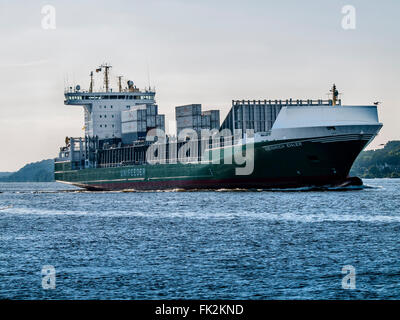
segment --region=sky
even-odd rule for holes
[[[42,1],[0,0],[0,147],[0,171],[15,171],[27,163],[55,157],[66,136],[83,136],[83,107],[63,105],[64,86],[79,84],[85,90],[89,85],[89,73],[105,61],[112,65],[111,85],[117,87],[116,76],[123,75],[125,80],[132,79],[140,89],[150,85],[155,87],[159,113],[165,113],[168,120],[174,120],[174,106],[200,102],[204,109],[220,108],[222,121],[229,110],[233,99],[325,99],[334,82],[341,93],[342,103],[349,105],[371,104],[380,100],[379,117],[384,126],[380,134],[369,147],[376,148],[389,140],[400,139],[399,121],[400,63],[400,0],[369,1],[365,0],[329,1],[306,0],[256,1],[217,0],[75,1]],[[355,9],[355,29],[344,29],[342,7],[351,4]],[[46,4],[55,8],[55,29],[42,28],[42,20],[46,18],[41,10]],[[102,78],[96,77],[95,88],[100,88]]]

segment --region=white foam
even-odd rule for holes
[[[275,221],[281,221],[305,223],[328,222],[354,222],[385,223],[400,223],[400,215],[375,215],[327,213],[307,214],[299,214],[295,212],[277,213],[258,212],[256,213],[230,212],[195,212],[191,211],[165,212],[151,212],[153,213],[145,212],[115,211],[97,211],[67,210],[67,211],[20,207],[15,207],[3,210],[0,215],[6,213],[10,215],[30,215],[53,216],[87,216],[110,217],[127,217],[131,216],[167,218],[182,218],[205,219],[221,219],[225,220],[238,219],[253,219]]]

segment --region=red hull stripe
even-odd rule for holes
[[[359,185],[361,181],[354,178],[339,179],[327,176],[325,177],[301,178],[300,177],[292,178],[266,179],[234,179],[212,180],[186,180],[164,181],[150,181],[109,183],[91,184],[77,184],[78,186],[90,189],[109,190],[124,190],[128,189],[137,190],[180,189],[230,189],[241,188],[245,189],[252,188],[257,188],[261,189],[274,187],[275,188],[286,188],[308,186],[313,185],[317,186],[326,185],[330,185],[334,186],[352,183]]]

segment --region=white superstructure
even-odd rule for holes
[[[122,138],[121,125],[121,112],[128,110],[132,107],[138,105],[151,105],[155,104],[155,91],[115,92],[87,92],[76,90],[65,93],[66,100],[65,101],[65,105],[78,105],[84,107],[85,117],[85,136],[89,136],[92,137],[97,136],[101,139]]]
[[[108,65],[103,65],[95,71],[104,70],[104,74],[105,92],[93,92],[93,71],[91,74],[91,81],[89,91],[81,91],[80,86],[72,87],[68,88],[65,93],[65,99],[64,103],[67,105],[78,105],[84,107],[84,128],[86,137],[98,137],[99,140],[122,138],[121,117],[121,113],[128,110],[137,105],[155,105],[155,91],[150,89],[140,90],[136,87],[132,81],[127,81],[127,87],[122,88],[121,77],[119,77],[119,90],[116,92],[109,88],[108,70],[112,67]]]

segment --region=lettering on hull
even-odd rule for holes
[[[272,145],[265,146],[261,147],[266,151],[270,151],[282,149],[289,148],[298,147],[302,146],[302,142],[292,142],[288,143],[284,143]]]
[[[121,178],[130,177],[145,177],[145,168],[130,168],[126,169],[122,169],[120,172],[120,174]]]

